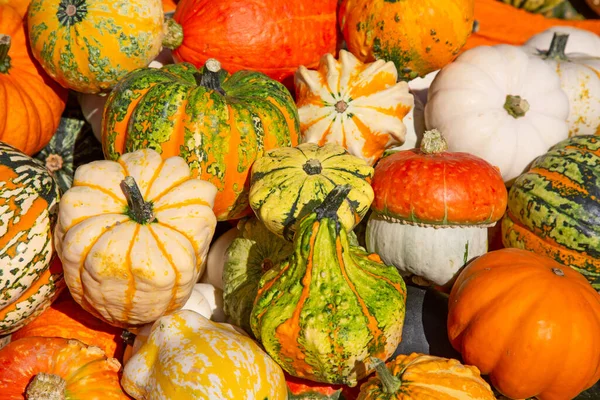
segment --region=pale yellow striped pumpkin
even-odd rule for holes
[[[144,328],[136,338],[132,356],[125,364],[121,383],[126,392],[136,400],[165,400],[172,399],[185,400],[189,399],[202,400],[216,399],[225,400],[254,399],[283,400],[287,399],[287,388],[282,369],[253,340],[230,325],[213,322],[192,310],[181,310],[161,318],[153,324],[149,332]]]
[[[63,263],[65,280],[74,299],[86,310],[115,326],[131,327],[153,322],[164,314],[181,308],[190,296],[194,285],[203,271],[204,263],[216,225],[216,218],[212,209],[217,190],[213,184],[193,177],[187,164],[180,156],[164,159],[154,150],[146,149],[122,155],[117,161],[96,161],[79,167],[75,173],[73,185],[64,195],[59,205],[58,224],[55,233],[56,250]]]

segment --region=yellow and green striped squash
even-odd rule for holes
[[[148,65],[160,52],[164,35],[164,16],[161,0],[32,0],[28,12],[28,29],[32,53],[48,74],[63,86],[83,93],[97,93],[111,88],[130,71]]]
[[[335,187],[320,206],[302,220],[294,239],[294,254],[261,277],[250,320],[252,331],[272,358],[291,375],[319,382],[354,386],[374,369],[370,357],[387,359],[394,353],[401,340],[405,311],[406,289],[403,279],[395,267],[385,265],[376,254],[369,254],[361,247],[352,245],[337,216],[337,210],[351,190],[348,185]]]
[[[64,286],[61,266],[59,260],[52,261],[54,253],[52,235],[56,220],[57,205],[60,197],[59,187],[42,164],[7,144],[0,142],[0,336],[17,330],[46,309]]]

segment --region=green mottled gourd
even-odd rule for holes
[[[337,210],[347,197],[350,185],[342,185],[334,188],[320,205],[301,220],[294,238],[294,253],[286,260],[263,275],[260,281],[250,320],[252,331],[268,353],[285,371],[294,376],[320,382],[353,386],[373,370],[369,357],[389,358],[400,343],[405,312],[406,286],[395,267],[385,265],[376,254],[369,254],[362,248],[352,244],[337,215]]]

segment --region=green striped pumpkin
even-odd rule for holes
[[[272,358],[291,375],[319,382],[354,386],[374,369],[369,357],[387,359],[393,354],[401,340],[405,311],[406,287],[396,268],[383,264],[377,255],[368,253],[361,247],[352,245],[337,216],[337,209],[345,200],[351,187],[345,185],[334,188],[320,206],[302,219],[294,238],[294,253],[285,261],[270,270],[261,278],[250,320],[252,331]]]
[[[548,256],[565,265],[572,267],[587,277],[596,289],[600,289],[600,136],[579,136],[562,141],[550,149],[548,153],[536,159],[529,170],[518,178],[509,191],[508,207],[502,223],[503,246],[525,249]]]
[[[373,168],[360,158],[349,154],[345,148],[333,143],[328,143],[323,146],[313,143],[304,143],[292,148],[280,148],[269,151],[252,165],[250,194],[249,198],[250,204],[255,213],[268,229],[279,236],[289,240],[293,237],[298,221],[319,205],[336,185],[349,184],[352,189],[338,211],[338,218],[347,231],[351,231],[361,220],[368,211],[374,197],[374,193],[370,183],[374,172]]]
[[[283,146],[292,146],[298,144],[299,130],[298,112],[291,95],[283,85],[261,73],[249,71],[238,71],[232,75],[221,69],[219,62],[211,58],[200,71],[188,63],[168,65],[160,69],[148,68],[136,70],[120,81],[108,98],[103,114],[102,144],[106,159],[115,160],[122,154],[148,147],[157,151],[165,158],[176,155],[183,157],[197,176],[214,184],[218,189],[214,211],[219,220],[237,219],[251,213],[248,203],[248,177],[251,165],[266,150]]]
[[[52,268],[53,251],[52,234],[55,224],[60,194],[58,185],[41,163],[7,144],[0,142],[0,335],[8,334],[20,328],[48,307],[60,290],[64,287],[60,262],[56,259]]]

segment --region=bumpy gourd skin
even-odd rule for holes
[[[318,381],[353,386],[373,369],[367,359],[371,356],[386,359],[391,356],[400,342],[405,312],[405,284],[396,269],[382,263],[377,255],[369,255],[363,248],[349,245],[348,237],[335,216],[319,218],[318,213],[312,213],[303,219],[294,240],[295,252],[289,259],[265,274],[261,279],[251,318],[252,330],[269,354],[291,375]]]

